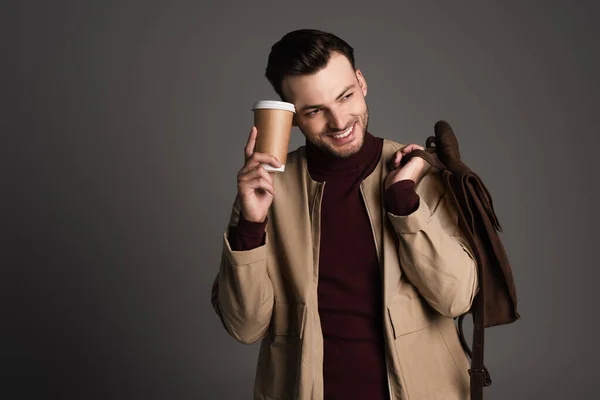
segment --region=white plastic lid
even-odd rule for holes
[[[268,100],[263,100],[261,101],[257,101],[253,106],[252,110],[259,109],[278,109],[290,111],[295,113],[295,109],[294,104],[280,101]]]
[[[276,168],[274,167],[269,164],[261,164],[261,165],[266,171],[271,172],[284,172],[285,170],[285,165],[280,166],[282,167]]]

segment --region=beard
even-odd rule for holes
[[[340,130],[332,130],[328,129],[321,133],[318,141],[311,141],[312,144],[325,154],[340,158],[347,158],[359,152],[363,146],[366,133],[368,130],[369,114],[367,106],[366,112],[359,116],[354,116],[351,122],[347,126]],[[354,140],[346,145],[341,147],[336,146],[328,141],[327,136],[344,131],[356,123],[354,135]]]

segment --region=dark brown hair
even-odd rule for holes
[[[333,52],[339,53],[347,57],[355,70],[354,49],[343,40],[333,34],[313,29],[302,29],[289,32],[271,47],[265,75],[281,99],[285,101],[282,91],[282,81],[286,75],[301,75],[314,74],[326,66]]]

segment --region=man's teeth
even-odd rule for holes
[[[353,127],[350,127],[349,129],[342,133],[338,135],[333,135],[333,137],[337,139],[341,139],[347,137],[351,132]]]

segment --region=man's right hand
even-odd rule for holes
[[[245,149],[245,163],[242,169],[238,173],[237,177],[238,187],[238,196],[241,202],[241,211],[245,219],[252,222],[264,222],[266,218],[274,197],[273,174],[266,171],[260,164],[269,164],[276,168],[282,167],[280,162],[273,156],[262,153],[254,152],[257,134],[257,130],[254,126],[250,133],[248,141]]]

